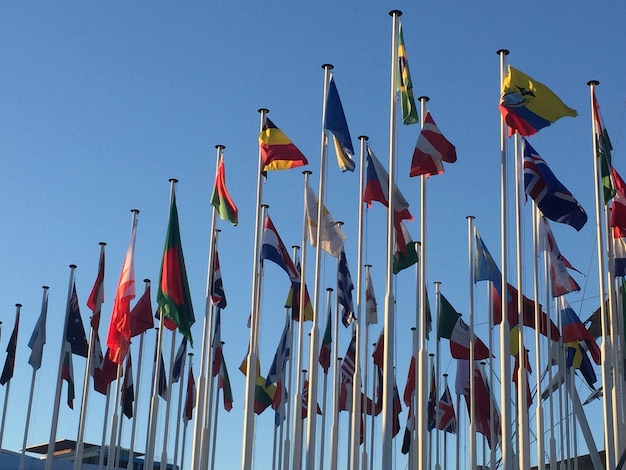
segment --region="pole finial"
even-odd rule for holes
[[[369,139],[370,138],[366,135],[362,135],[358,136],[358,139],[361,140],[368,141]]]
[[[130,211],[136,215],[136,214],[140,213],[140,210],[138,209],[131,209]]]
[[[468,215],[467,217],[466,215],[466,219],[470,220],[474,220],[475,218],[476,217],[472,215]]]
[[[107,244],[107,243],[102,241],[98,243],[100,244],[98,245],[102,246],[106,246]]]
[[[498,56],[503,55],[505,56],[509,54],[511,52],[507,49],[500,49],[496,52]]]
[[[597,80],[591,80],[587,82],[587,85],[590,86],[598,86],[600,82]]]
[[[70,264],[69,267],[71,269],[75,269],[78,267],[74,264]]]
[[[332,64],[326,63],[322,65],[322,69],[330,71],[334,69],[334,66]]]
[[[168,181],[171,183],[175,183],[174,184],[178,183],[178,179],[174,178],[170,178]]]
[[[427,96],[422,95],[424,96],[418,96],[418,101],[428,102],[431,99]]]
[[[49,286],[45,285],[43,285],[42,288],[46,290],[49,289]]]
[[[145,283],[150,283],[151,281],[150,279],[146,278],[142,281]]]
[[[269,113],[269,109],[261,107],[260,109],[259,107],[257,111],[261,114],[267,114]]]
[[[219,144],[215,145],[215,148],[219,150],[223,150],[227,147],[224,146],[226,145]]]
[[[312,173],[312,171],[310,170],[304,170],[302,173],[302,174],[307,175],[311,175]]]
[[[395,16],[399,17],[403,14],[401,10],[394,9],[394,10],[389,11],[389,15],[391,16]]]

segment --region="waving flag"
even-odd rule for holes
[[[502,275],[494,260],[479,234],[477,230],[475,230],[475,241],[474,264],[474,282],[483,281],[491,281],[494,288],[496,288],[499,295],[502,289]]]
[[[610,213],[610,225],[613,229],[613,238],[626,238],[626,184],[617,171],[612,167],[612,173],[615,189],[615,196],[612,203]]]
[[[576,117],[578,112],[563,103],[559,97],[546,86],[513,67],[510,66],[502,84],[502,93],[500,101],[500,111],[509,128],[510,135],[517,131],[520,135],[529,136],[565,116]]]
[[[456,418],[451,395],[448,386],[446,385],[438,404],[438,410],[439,422],[438,429],[442,430],[449,433],[456,434]]]
[[[457,160],[456,149],[443,135],[437,126],[430,113],[427,113],[413,153],[409,175],[413,177],[422,175],[427,176],[431,176],[444,173],[443,162],[453,163]]]
[[[221,273],[218,253],[215,249],[214,256],[214,268],[212,273],[211,294],[211,300],[214,306],[216,306],[221,309],[227,308],[227,301],[225,295]]]
[[[394,275],[405,269],[417,263],[419,259],[419,242],[414,242],[412,239],[410,234],[403,221],[399,221],[394,228],[396,235],[394,241],[394,255],[392,269]]]
[[[215,207],[221,218],[223,220],[231,222],[234,227],[238,224],[238,209],[227,190],[225,180],[225,171],[223,155],[222,157],[221,155],[216,174],[214,188],[211,199],[211,205]]]
[[[528,142],[526,139],[522,139],[524,178],[525,191],[535,202],[541,211],[547,218],[556,222],[568,224],[578,231],[584,226],[587,220],[587,215],[584,210],[573,196],[555,176],[545,162]]]
[[[442,294],[439,318],[438,322],[437,337],[449,339],[450,345],[450,351],[453,358],[460,359],[469,359],[470,349],[470,328],[461,318],[461,316],[448,301]],[[474,334],[474,360],[486,359],[490,357],[490,353],[488,347]]]
[[[6,349],[7,355],[3,369],[0,378],[0,385],[4,385],[10,381],[13,376],[14,372],[15,360],[19,326],[20,317],[19,306],[18,309],[15,320],[14,327],[11,334],[8,345]]]
[[[151,301],[151,289],[149,283],[145,288],[144,292],[133,308],[130,313],[131,337],[137,336],[153,328],[154,328],[154,319]]]
[[[28,343],[28,347],[32,350],[28,361],[34,370],[38,370],[41,366],[42,361],[43,349],[46,342],[46,323],[48,303],[48,289],[44,287],[44,293],[40,315],[35,326]]]
[[[304,383],[303,387],[302,398],[301,415],[301,419],[307,418],[308,414],[308,400],[309,382],[307,378]],[[317,408],[316,414],[322,415],[322,411],[318,403]]]
[[[281,170],[289,169],[307,165],[308,162],[306,158],[301,152],[292,142],[267,116],[259,137],[262,161],[264,166],[262,171]]]
[[[341,227],[334,219],[325,206],[322,205],[321,230],[320,229],[321,248],[332,256],[339,258],[346,238],[341,229]],[[317,244],[317,235],[318,211],[319,203],[317,198],[307,181],[305,196],[305,211],[307,235],[311,246],[315,247]]]
[[[354,287],[348,267],[345,253],[342,249],[338,266],[337,283],[337,299],[342,311],[342,323],[346,327],[355,321],[356,319],[354,312],[352,293]]]
[[[185,360],[187,353],[187,338],[183,337],[180,345],[176,353],[172,370],[172,382],[177,383],[181,377],[183,371]]]
[[[223,396],[223,406],[226,411],[230,411],[233,406],[233,398],[232,391],[227,368],[223,355],[223,350],[220,350],[221,359],[220,360],[220,369],[218,377],[218,388],[222,390]],[[257,377],[257,388],[260,380],[262,381],[265,380],[261,377]],[[256,398],[255,400],[255,413],[256,411]]]
[[[280,340],[269,371],[267,377],[265,385],[266,387],[280,380],[284,381],[286,364],[291,355],[291,347],[292,349],[291,340],[292,336],[291,331],[291,319],[287,317],[285,324]]]
[[[343,171],[354,171],[356,165],[352,159],[354,151],[342,104],[339,95],[333,76],[331,76],[326,101],[324,127],[332,134],[339,167]]]
[[[399,63],[398,76],[398,90],[401,96],[401,103],[403,124],[408,125],[418,123],[419,121],[416,104],[414,100],[413,89],[403,35],[401,23],[399,27],[398,48],[398,59]]]
[[[592,100],[594,125],[594,133],[596,144],[596,156],[599,160],[599,164],[603,189],[604,203],[607,204],[615,195],[615,191],[611,179],[612,161],[611,152],[613,148],[604,124],[598,103],[595,94],[595,87],[591,87]]]
[[[548,253],[550,261],[550,272],[552,296],[558,297],[570,292],[577,291],[581,289],[577,282],[571,277],[567,270],[568,267],[572,268],[571,264],[561,253],[548,223],[543,217],[539,225],[540,239],[540,249]]]
[[[300,284],[295,285],[293,284],[289,289],[285,304],[285,308],[291,308],[292,312],[292,320],[296,321],[300,321]],[[304,312],[304,321],[312,321],[314,317],[313,310],[307,286],[305,284],[304,301],[305,305]],[[301,271],[299,262],[297,267],[299,274]]]
[[[98,273],[91,292],[87,301],[88,308],[91,309],[93,313],[91,317],[91,328],[97,333],[99,328],[101,313],[101,307],[104,300],[104,286],[105,264],[105,259],[104,242],[102,242],[99,258]]]
[[[123,413],[129,419],[133,417],[134,401],[134,388],[132,372],[131,356],[129,352],[126,359],[126,369],[123,382],[122,388],[121,405]]]
[[[165,400],[168,400],[169,393],[168,392],[168,388],[166,376],[167,372],[165,366],[162,351],[159,351],[159,363],[157,369],[157,379],[158,383],[157,388],[158,395]]]
[[[586,329],[578,316],[571,307],[565,298],[560,298],[559,312],[561,320],[563,342],[568,343],[580,341],[585,342],[587,347],[593,358],[595,363],[601,365],[601,351],[590,332]]]
[[[566,343],[567,348],[566,363],[566,367],[571,368],[579,369],[583,377],[589,386],[593,389],[595,389],[594,385],[597,381],[597,377],[587,353],[584,342],[575,341]]]
[[[217,376],[219,372],[221,367],[222,351],[223,347],[221,339],[221,310],[216,310],[214,329],[212,343],[211,341],[212,359],[212,371],[211,373],[213,377]]]
[[[262,262],[267,259],[275,263],[283,269],[288,275],[293,284],[300,285],[300,275],[295,266],[270,217],[266,215],[262,240],[262,245],[260,258]]]
[[[72,294],[67,307],[68,312],[67,325],[65,333],[65,339],[70,345],[72,354],[75,354],[80,356],[86,358],[88,354],[88,343],[85,332],[79,306],[75,283],[73,283]]]
[[[67,403],[69,408],[73,410],[73,401],[75,397],[75,389],[73,372],[73,368],[71,347],[69,343],[65,340],[63,347],[64,351],[63,355],[63,359],[61,373],[61,378],[67,382]]]

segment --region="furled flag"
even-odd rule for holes
[[[626,184],[617,171],[612,167],[612,175],[614,184],[615,194],[611,208],[610,215],[610,221],[609,225],[613,228],[613,238],[626,238]]]
[[[399,416],[402,410],[401,400],[400,399],[396,379],[394,373],[393,380],[393,414],[392,433],[392,437],[396,436],[400,430],[400,425]]]
[[[398,76],[398,90],[401,96],[401,103],[403,124],[408,125],[418,123],[419,119],[413,93],[413,88],[408,63],[403,34],[401,23],[399,27],[398,48],[398,59],[399,63]]]
[[[221,311],[217,309],[215,317],[215,323],[213,337],[211,344],[212,367],[212,371],[211,373],[213,377],[217,376],[219,372],[221,367],[222,349],[223,347],[221,339]]]
[[[7,355],[0,377],[0,385],[3,386],[10,381],[13,376],[14,372],[15,361],[20,317],[19,307],[18,306],[13,330],[6,349]]]
[[[509,127],[509,136],[517,131],[520,135],[529,136],[565,116],[576,117],[577,112],[563,103],[559,97],[546,86],[513,67],[510,66],[502,84],[502,93],[499,107],[503,118]]]
[[[591,333],[586,329],[578,316],[563,296],[560,299],[559,311],[562,327],[562,335],[564,343],[568,343],[580,341],[585,343],[596,364],[601,365],[601,351]]]
[[[437,390],[435,374],[434,363],[431,368],[430,386],[428,399],[427,410],[427,427],[428,431],[431,431],[437,427]]]
[[[92,312],[90,320],[91,328],[93,332],[93,341],[91,345],[92,350],[90,375],[95,376],[95,370],[101,368],[103,363],[104,358],[99,333],[99,328],[101,316],[101,310],[104,299],[104,285],[105,263],[105,243],[101,241],[100,246],[101,246],[99,258],[98,273],[87,302],[87,306]]]
[[[270,217],[266,215],[262,239],[262,245],[260,258],[262,263],[266,259],[275,263],[283,269],[288,275],[293,284],[300,285],[300,274],[296,268]]]
[[[553,297],[558,297],[570,292],[577,291],[581,289],[577,282],[572,278],[567,269],[573,267],[565,257],[561,254],[548,222],[545,218],[542,218],[539,227],[540,249],[548,254],[550,261],[550,267],[551,289]]]
[[[337,299],[342,312],[342,323],[346,327],[355,321],[356,319],[354,312],[352,293],[354,287],[348,267],[344,249],[342,249],[338,265],[337,284]]]
[[[413,153],[409,175],[413,177],[422,175],[427,176],[431,176],[445,173],[444,170],[443,162],[453,163],[457,160],[456,147],[445,138],[437,126],[429,111],[427,113]]]
[[[332,328],[332,316],[331,307],[329,304],[328,309],[328,314],[327,321],[322,342],[320,349],[319,358],[319,362],[323,369],[325,374],[328,374],[328,369],[330,368],[331,362]]]
[[[415,429],[415,415],[413,409],[412,403],[410,403],[408,408],[407,421],[401,449],[401,453],[405,455],[409,453],[411,446],[411,437],[412,433]]]
[[[44,293],[42,303],[41,312],[28,343],[28,347],[32,350],[28,361],[34,370],[38,370],[41,366],[42,361],[43,349],[46,342],[46,323],[48,303],[48,292],[47,288],[44,288]]]
[[[195,381],[193,371],[191,364],[190,365],[186,392],[185,405],[184,416],[183,418],[185,422],[191,420],[193,416],[193,410],[196,405],[196,392]]]
[[[394,255],[392,269],[394,274],[398,273],[402,270],[407,268],[417,263],[419,259],[418,250],[419,252],[419,242],[414,242],[412,239],[404,222],[401,221],[396,224],[394,228],[396,235],[394,242]]]
[[[183,337],[180,345],[176,353],[172,370],[172,383],[177,383],[181,377],[183,372],[186,357],[187,353],[187,338]]]
[[[238,209],[228,192],[225,180],[225,169],[223,156],[221,156],[219,161],[215,179],[214,187],[211,199],[211,205],[215,207],[221,218],[223,220],[231,222],[233,226],[237,226],[238,222]]]
[[[451,395],[448,386],[446,385],[438,404],[438,410],[439,422],[438,429],[442,430],[449,433],[456,434],[456,418]]]
[[[167,319],[171,320],[178,328],[183,336],[187,337],[189,344],[193,346],[191,327],[195,322],[184,259],[180,235],[179,222],[175,195],[172,191],[170,211],[167,234],[159,279],[159,288],[157,294],[158,311]]]
[[[413,394],[414,394],[416,386],[416,368],[417,346],[415,339],[412,345],[412,351],[405,387],[403,393],[403,400],[406,406],[411,406]],[[382,364],[382,358],[381,361]]]
[[[165,400],[168,400],[168,388],[166,376],[167,372],[165,366],[162,352],[159,350],[159,363],[157,373],[157,391],[159,396]]]
[[[460,314],[454,308],[442,294],[441,296],[441,304],[438,322],[437,334],[437,338],[445,338],[449,339],[450,345],[450,351],[453,358],[460,359],[469,359],[470,349],[470,328],[462,319]],[[486,359],[490,357],[490,353],[488,347],[474,334],[474,360]]]
[[[118,364],[122,364],[130,346],[131,330],[130,309],[130,301],[135,298],[134,252],[137,227],[137,217],[133,217],[133,223],[130,242],[124,260],[113,305],[107,340],[111,360]]]
[[[301,419],[307,418],[308,414],[308,400],[309,386],[309,382],[307,378],[304,383],[303,387],[302,398],[301,415]],[[317,408],[316,414],[322,415],[322,411],[318,403]]]
[[[341,228],[340,224],[337,223],[324,205],[322,205],[322,212],[320,233],[321,247],[324,251],[337,258],[340,256],[346,238]],[[319,201],[307,181],[305,197],[305,207],[306,229],[309,242],[313,247],[317,246],[318,218],[318,213]]]
[[[62,367],[61,372],[61,378],[67,382],[67,403],[69,408],[73,410],[73,401],[75,397],[75,389],[74,382],[73,369],[72,354],[71,347],[67,341],[64,341],[63,350],[64,350],[63,357]]]
[[[325,129],[332,133],[334,145],[337,157],[339,167],[343,172],[348,171],[354,171],[356,165],[352,159],[354,151],[349,130],[343,108],[333,76],[331,75],[326,101],[325,112]]]
[[[131,337],[134,337],[154,328],[154,319],[151,301],[151,289],[150,285],[147,285],[142,295],[130,312]]]
[[[603,189],[604,203],[607,204],[615,195],[615,191],[611,179],[612,161],[611,152],[613,148],[604,124],[598,103],[595,94],[595,87],[591,87],[594,125],[594,132],[596,144],[596,156],[599,160],[599,164]]]
[[[218,388],[222,390],[223,398],[223,406],[226,411],[230,411],[233,406],[233,398],[232,391],[227,368],[223,355],[223,351],[221,349],[220,352],[221,357],[220,364],[220,369],[218,377]],[[259,379],[264,380],[262,377],[257,377],[257,386],[259,382]],[[256,402],[255,404],[255,413],[256,411]]]
[[[292,337],[291,330],[291,319],[287,317],[283,331],[275,354],[269,371],[267,377],[265,385],[266,387],[273,383],[276,383],[279,379],[284,381],[286,364],[291,355],[291,347],[292,349],[291,341]]]
[[[266,117],[259,138],[261,153],[263,164],[263,172],[274,170],[284,170],[303,166],[308,164],[307,159],[297,147],[292,142],[270,119]]]
[[[377,303],[374,291],[373,284],[371,277],[370,271],[368,268],[366,271],[366,279],[365,298],[366,302],[365,306],[366,314],[366,325],[374,324],[378,324],[377,307]]]
[[[479,234],[477,230],[475,230],[475,241],[474,264],[474,282],[483,281],[492,281],[493,287],[497,289],[498,294],[500,294],[502,289],[502,275],[494,260]]]
[[[122,387],[121,404],[123,414],[129,419],[133,418],[134,400],[134,388],[132,372],[132,367],[131,356],[128,352],[126,359],[126,369],[124,374],[124,378]]]
[[[528,142],[526,139],[522,139],[524,178],[525,191],[535,202],[541,211],[547,218],[556,222],[568,224],[578,231],[584,226],[587,220],[587,214],[568,190],[556,177],[545,162]]]
[[[221,309],[226,308],[227,304],[221,273],[218,253],[216,249],[214,255],[214,268],[212,273],[211,292],[211,300],[213,305]]]
[[[75,283],[73,283],[72,294],[67,307],[67,325],[65,333],[65,339],[70,345],[72,354],[75,354],[80,356],[86,358],[88,354],[88,343],[85,332],[79,306]]]
[[[366,176],[366,184],[363,196],[363,202],[367,203],[368,207],[371,207],[373,201],[381,202],[385,207],[389,207],[389,176],[387,171],[382,165],[373,152],[368,144],[367,149]],[[401,193],[394,182],[394,221],[396,226],[400,220],[414,220],[408,209],[409,203]]]

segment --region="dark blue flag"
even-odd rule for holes
[[[6,360],[0,377],[0,385],[4,385],[10,381],[13,376],[15,363],[17,340],[19,325],[20,315],[18,310],[13,330],[6,350],[7,354]]]
[[[88,343],[85,332],[82,319],[80,312],[79,305],[75,284],[74,284],[71,297],[68,308],[67,326],[65,335],[66,341],[70,344],[72,354],[78,355],[87,358],[88,352]]]
[[[342,249],[338,266],[337,285],[337,299],[342,311],[342,323],[346,327],[356,319],[354,312],[352,295],[352,291],[354,288],[348,267],[344,249]]]

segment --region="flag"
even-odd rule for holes
[[[512,380],[517,389],[518,383],[520,362],[520,358],[521,350],[525,351],[524,352],[524,368],[526,372],[526,404],[529,409],[532,403],[533,403],[532,396],[530,389],[529,380],[528,374],[532,373],[532,371],[528,354],[528,349],[524,348],[518,348],[517,354],[514,355],[514,364],[512,376]]]
[[[218,377],[218,388],[222,390],[223,398],[223,406],[226,411],[230,411],[233,406],[233,398],[232,391],[227,368],[224,359],[223,354],[223,350],[220,349],[220,369]],[[259,377],[257,377],[257,387],[259,382]],[[255,404],[255,413],[256,411],[256,402]]]
[[[301,415],[301,419],[307,418],[308,414],[308,400],[309,382],[307,378],[304,383],[303,387],[302,398]],[[316,414],[322,415],[322,411],[318,403],[317,406]]]
[[[319,362],[323,369],[325,374],[328,374],[328,370],[331,364],[331,356],[332,334],[331,330],[332,328],[332,314],[330,304],[328,307],[328,314],[327,321],[322,342],[320,349],[319,358]]]
[[[419,259],[418,248],[420,243],[413,241],[404,222],[401,221],[396,224],[394,228],[396,235],[394,242],[394,255],[392,268],[394,275],[403,270],[417,263]]]
[[[348,171],[354,171],[355,167],[355,163],[351,158],[354,154],[354,150],[352,142],[343,108],[333,76],[331,74],[326,101],[324,126],[326,130],[332,133],[333,140],[336,152],[339,167],[343,172]]]
[[[269,371],[267,377],[265,385],[266,387],[280,380],[284,381],[286,364],[290,357],[291,353],[292,342],[291,327],[291,319],[286,317],[286,322],[275,354]]]
[[[401,96],[401,103],[403,124],[408,125],[418,123],[419,121],[416,104],[414,100],[413,89],[403,36],[402,26],[401,23],[399,27],[398,48],[398,59],[399,63],[398,74],[398,90]]]
[[[301,152],[292,142],[270,119],[266,117],[259,138],[260,150],[263,163],[263,172],[274,170],[284,170],[303,166],[309,164],[306,158]]]
[[[499,107],[503,118],[509,127],[509,136],[516,131],[521,135],[530,136],[564,116],[577,117],[577,112],[563,103],[560,98],[556,95],[546,86],[513,67],[510,66],[502,84],[502,93]]]
[[[172,370],[172,383],[177,383],[181,377],[187,352],[187,338],[183,337],[180,345],[176,353]]]
[[[72,354],[75,354],[80,356],[86,358],[88,354],[88,343],[85,332],[80,311],[76,288],[74,282],[71,297],[69,301],[68,310],[67,326],[65,333],[65,339],[70,345]]]
[[[579,369],[583,377],[589,386],[593,389],[595,389],[594,385],[597,381],[597,377],[587,353],[584,342],[578,341],[565,343],[567,348],[566,367],[571,368]]]
[[[222,220],[231,222],[233,226],[237,226],[238,222],[238,209],[228,192],[225,180],[225,169],[223,156],[220,157],[215,179],[214,187],[211,199],[211,205],[215,207]]]
[[[431,431],[437,427],[437,392],[434,365],[431,368],[430,386],[427,407],[427,425],[428,431]]]
[[[400,430],[400,425],[399,416],[402,410],[401,400],[400,399],[396,381],[395,374],[394,373],[393,380],[393,413],[392,434],[392,438],[396,436]]]
[[[165,400],[168,400],[168,389],[166,376],[167,372],[165,366],[162,352],[159,350],[159,364],[157,368],[157,379],[158,383],[157,388],[158,395]]]
[[[292,312],[292,320],[296,321],[300,321],[300,283],[296,284],[293,284],[289,289],[285,304],[285,308],[291,308]],[[304,301],[305,305],[304,314],[304,321],[312,321],[314,317],[313,309],[310,298],[307,286],[305,284]],[[299,274],[301,272],[300,263],[298,263],[297,269]]]
[[[105,259],[104,244],[101,244],[102,248],[100,252],[99,258],[98,273],[91,292],[88,298],[87,303],[88,308],[92,310],[91,323],[92,328],[96,333],[99,329],[100,320],[101,314],[101,306],[104,300],[104,285],[105,263]]]
[[[213,305],[221,309],[226,308],[227,302],[223,285],[220,267],[219,258],[217,250],[215,250],[214,255],[214,263],[212,275],[211,292],[211,300]]]
[[[413,394],[414,394],[416,386],[416,366],[417,348],[417,344],[413,341],[411,358],[409,363],[409,367],[405,386],[403,394],[403,400],[406,406],[411,406]],[[382,364],[382,358],[381,361]]]
[[[151,301],[151,290],[150,285],[147,285],[144,292],[130,312],[130,321],[131,337],[137,336],[149,330],[154,328],[154,319]]]
[[[118,364],[122,364],[130,346],[131,331],[130,308],[130,302],[136,296],[135,287],[134,258],[135,243],[137,227],[137,218],[133,216],[133,224],[131,234],[131,239],[127,250],[121,271],[113,306],[107,339],[107,346],[110,352],[110,357],[112,361]]]
[[[195,381],[192,367],[190,364],[189,373],[186,394],[185,402],[184,419],[185,422],[191,420],[193,416],[193,410],[196,405],[196,392]]]
[[[561,254],[548,222],[545,218],[542,218],[539,225],[540,243],[540,249],[548,254],[550,261],[550,267],[551,289],[553,297],[558,297],[570,292],[576,291],[580,291],[580,287],[567,271],[567,267],[571,267],[569,261]]]
[[[586,329],[578,316],[564,297],[560,297],[559,311],[562,327],[562,335],[564,344],[579,341],[584,341],[596,364],[601,365],[601,351],[591,333]]]
[[[67,403],[70,409],[73,409],[73,401],[75,397],[75,392],[73,372],[72,356],[71,345],[65,341],[63,346],[64,350],[62,366],[61,373],[61,378],[67,382]]]
[[[123,413],[126,417],[130,419],[133,417],[134,401],[134,391],[132,371],[131,356],[128,352],[126,359],[126,369],[123,382],[122,388],[121,405]]]
[[[384,330],[382,330],[376,343],[374,347],[374,350],[372,354],[373,362],[375,365],[382,369],[383,367],[384,342]]]
[[[356,336],[355,332],[353,332],[351,341],[346,352],[342,361],[341,370],[341,383],[352,383],[355,367]]]
[[[500,271],[477,230],[475,230],[474,273],[474,282],[483,281],[491,281],[494,288],[496,288],[499,295],[500,295],[502,288],[502,276]]]
[[[450,351],[453,358],[460,359],[469,359],[470,349],[470,330],[468,325],[462,320],[461,316],[442,294],[441,296],[441,304],[438,322],[437,338],[445,338],[449,339],[450,345]],[[486,345],[474,334],[474,360],[486,359],[490,357],[490,352]]]
[[[411,435],[415,428],[415,417],[413,409],[412,402],[408,407],[407,421],[401,449],[401,453],[405,455],[409,453],[411,445]]]
[[[0,376],[0,385],[4,386],[4,385],[10,381],[13,376],[14,372],[15,360],[19,326],[20,314],[18,309],[16,316],[14,326],[6,349],[7,355],[4,366],[2,372]]]
[[[32,350],[28,361],[34,370],[38,370],[41,366],[42,361],[43,349],[46,342],[46,323],[48,303],[48,299],[47,288],[44,294],[40,315],[35,326],[28,343],[28,347]]]
[[[272,404],[276,391],[276,387],[273,383],[266,387],[265,384],[266,380],[263,376],[258,375],[256,379],[255,391],[254,410],[255,414],[259,415]]]
[[[626,184],[617,171],[613,168],[611,168],[614,185],[615,195],[610,212],[610,221],[609,225],[613,228],[613,238],[626,238]]]
[[[367,148],[366,175],[366,184],[363,196],[363,202],[367,203],[368,207],[371,207],[373,201],[381,202],[385,207],[389,207],[389,177],[388,173],[374,154],[369,144]],[[409,203],[401,193],[394,182],[394,217],[395,225],[401,220],[414,220],[408,209]]]
[[[587,220],[587,214],[572,195],[550,170],[546,163],[532,147],[526,139],[522,139],[524,178],[525,191],[535,202],[541,211],[547,218],[556,222],[568,224],[578,231],[584,226]]]
[[[342,312],[342,323],[346,327],[356,320],[354,313],[352,294],[354,288],[348,267],[344,249],[342,249],[338,266],[337,283],[337,299]]]
[[[412,158],[409,175],[410,177],[421,176],[431,176],[445,173],[444,172],[443,162],[454,163],[457,159],[455,146],[445,138],[437,126],[430,113],[427,111],[421,131],[418,137]]]
[[[261,262],[267,259],[275,263],[283,269],[288,275],[292,283],[300,285],[300,274],[296,268],[270,217],[266,215],[262,239],[261,257]]]
[[[599,164],[603,189],[604,203],[607,204],[614,197],[616,193],[611,180],[612,174],[612,161],[611,152],[613,149],[609,136],[606,130],[595,94],[595,87],[591,87],[594,125],[594,135],[596,143],[596,156],[599,160]]]
[[[117,379],[117,364],[111,361],[110,356],[110,351],[107,349],[106,353],[105,353],[101,368],[94,369],[94,390],[104,395],[107,395],[107,389],[109,384]]]
[[[329,254],[337,258],[340,256],[346,237],[342,231],[340,224],[337,223],[324,205],[322,205],[322,214],[320,234],[321,244],[321,248]],[[305,204],[306,229],[309,242],[313,247],[317,246],[318,212],[319,202],[314,192],[307,182],[306,187]]]
[[[214,329],[213,338],[211,343],[212,355],[212,371],[211,373],[213,377],[218,376],[221,366],[222,351],[221,330],[221,311],[218,309],[216,312]]]
[[[438,429],[442,430],[449,433],[456,434],[456,418],[451,395],[448,386],[446,385],[438,404],[438,410],[439,422]]]
[[[171,320],[188,340],[190,345],[193,346],[191,327],[195,322],[184,259],[180,235],[178,214],[176,204],[175,192],[172,192],[170,211],[167,234],[159,279],[159,287],[157,295],[158,310],[165,318]]]
[[[374,292],[373,285],[369,268],[366,272],[366,281],[365,298],[366,302],[365,306],[366,314],[366,325],[374,324],[378,324],[377,307],[377,303]]]

